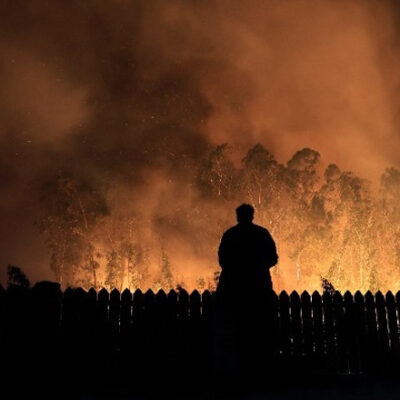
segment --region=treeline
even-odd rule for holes
[[[400,171],[389,167],[382,174],[378,189],[373,190],[370,182],[332,164],[322,169],[320,153],[308,148],[297,151],[285,164],[279,163],[269,151],[259,144],[249,149],[240,166],[235,166],[229,155],[229,146],[225,144],[212,149],[202,160],[178,166],[176,171],[170,171],[169,183],[161,195],[157,192],[157,204],[149,215],[146,208],[147,196],[142,203],[135,200],[134,207],[127,207],[125,203],[110,205],[108,194],[111,189],[96,185],[89,180],[78,181],[68,174],[58,175],[43,191],[44,215],[38,223],[49,250],[50,265],[56,279],[64,285],[116,289],[145,287],[170,289],[179,286],[202,289],[215,287],[217,268],[215,255],[221,233],[233,223],[233,210],[240,202],[248,202],[255,206],[257,223],[267,226],[277,243],[281,261],[272,273],[276,290],[308,289],[312,290],[321,288],[321,279],[327,279],[337,290],[398,290],[400,281]],[[187,265],[181,265],[187,254]],[[149,179],[149,188],[154,183]]]
[[[377,191],[373,191],[370,182],[349,171],[342,171],[335,163],[321,169],[320,153],[308,148],[297,151],[285,165],[278,163],[269,151],[259,144],[248,151],[241,168],[235,169],[227,154],[227,146],[219,146],[211,155],[201,178],[217,196],[227,199],[245,199],[255,206],[258,221],[270,229],[280,248],[281,262],[275,272],[275,280],[283,282],[283,287],[312,289],[319,288],[321,278],[329,280],[339,290],[360,290],[399,289],[400,255],[399,235],[400,231],[400,171],[390,167],[383,172]]]

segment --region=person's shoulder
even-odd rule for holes
[[[223,236],[229,236],[235,234],[238,230],[238,225],[234,225],[236,226],[233,226],[226,230],[223,234]]]
[[[254,228],[253,229],[258,233],[263,235],[267,235],[270,236],[270,234],[267,228],[264,227],[259,225],[253,224]]]
[[[265,227],[255,224],[253,224],[253,229],[254,229],[260,232],[268,232],[268,231]]]

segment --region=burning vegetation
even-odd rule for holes
[[[0,281],[5,284],[7,264],[21,266],[32,282],[55,278],[62,286],[152,288],[214,288],[218,272],[217,249],[222,232],[235,223],[234,209],[242,202],[250,202],[256,209],[256,222],[269,228],[277,244],[281,261],[273,271],[274,289],[321,289],[321,277],[339,290],[399,289],[400,272],[399,231],[399,170],[387,166],[399,167],[400,54],[399,3],[391,0],[373,1],[346,0],[264,1],[205,0],[200,2],[147,0],[67,1],[61,8],[57,2],[3,0],[0,4],[0,71],[0,266]]]
[[[286,164],[279,163],[269,151],[259,144],[251,148],[237,167],[231,159],[228,146],[224,144],[210,150],[201,162],[192,165],[186,183],[179,182],[182,193],[178,194],[173,181],[166,182],[158,199],[159,214],[150,219],[147,212],[148,203],[129,211],[110,207],[112,187],[102,191],[86,182],[78,181],[72,176],[59,175],[43,193],[44,215],[38,223],[49,250],[51,268],[57,281],[65,285],[79,285],[84,287],[137,288],[169,289],[178,287],[206,289],[214,287],[218,270],[216,252],[222,231],[233,224],[234,208],[239,203],[245,201],[254,205],[256,212],[256,223],[267,226],[277,243],[280,259],[278,266],[272,269],[275,290],[305,289],[310,290],[320,289],[321,277],[330,281],[337,290],[398,290],[400,286],[400,202],[400,171],[390,167],[382,173],[379,188],[372,187],[370,182],[332,164],[323,169],[319,152],[307,148],[297,151]]]

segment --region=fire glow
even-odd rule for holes
[[[55,3],[39,0],[34,3],[6,0],[0,3],[0,52],[0,100],[0,265],[14,264],[22,268],[31,280],[56,279],[66,285],[144,288],[213,288],[218,267],[216,254],[222,232],[235,223],[234,209],[242,202],[252,203],[256,209],[256,222],[269,228],[278,246],[280,263],[273,271],[274,289],[321,289],[321,276],[341,290],[400,289],[399,210],[395,200],[399,198],[400,138],[399,110],[400,60],[398,16],[399,7],[396,1],[329,0],[244,2],[231,0],[192,2],[173,0],[166,2],[147,0],[80,3],[66,1],[62,9]]]
[[[280,257],[279,265],[272,270],[275,290],[307,289],[311,291],[320,289],[321,278],[327,278],[338,290],[380,290],[397,289],[400,284],[400,247],[398,239],[400,234],[400,171],[392,167],[383,172],[379,188],[373,190],[369,182],[332,164],[322,168],[319,152],[307,148],[297,151],[285,165],[278,163],[270,152],[258,143],[248,151],[239,168],[235,167],[229,156],[229,148],[225,145],[217,146],[192,172],[193,181],[186,183],[192,194],[190,207],[185,199],[185,208],[180,208],[179,198],[168,201],[166,190],[159,198],[171,204],[157,220],[147,220],[136,210],[129,214],[110,214],[106,199],[101,198],[89,185],[80,185],[71,178],[59,177],[48,201],[50,205],[41,221],[41,227],[49,249],[52,269],[57,279],[65,285],[125,289],[148,288],[169,290],[181,286],[188,289],[214,289],[217,271],[216,251],[222,231],[234,223],[234,207],[241,201],[253,203],[256,213],[255,222],[268,227],[277,244]]]

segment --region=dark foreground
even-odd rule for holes
[[[251,400],[272,399],[308,399],[347,400],[356,399],[375,400],[400,399],[400,379],[389,374],[381,375],[369,375],[365,374],[353,375],[326,374],[294,372],[280,365],[274,372],[265,372],[261,374],[217,374],[211,371],[194,371],[184,367],[180,370],[123,370],[117,365],[111,363],[105,372],[104,367],[100,373],[95,367],[90,370],[83,368],[76,359],[76,364],[67,370],[60,367],[57,363],[52,365],[41,365],[40,361],[35,364],[3,372],[1,399],[28,399],[32,398],[45,399],[116,400],[142,400],[165,399],[188,400],[247,399]]]
[[[84,390],[78,398],[88,400],[107,399],[142,400],[163,398],[167,399],[209,400],[220,399],[247,399],[251,400],[272,399],[280,400],[293,399],[306,399],[347,400],[356,399],[377,400],[400,399],[400,381],[394,377],[340,376],[321,376],[295,377],[290,376],[271,379],[266,378],[262,379],[232,377],[226,381],[219,378],[207,379],[200,377],[189,377],[184,375],[174,376],[165,375],[156,380],[148,382],[146,377],[139,386],[134,389],[129,385],[129,381],[121,385],[118,391],[114,392],[112,388],[101,391]],[[182,379],[186,383],[181,383]]]
[[[291,398],[318,399],[400,399],[400,294],[344,294],[290,294],[282,293],[271,303],[275,318],[270,330],[276,333],[270,372],[245,375],[223,375],[214,371],[214,339],[220,331],[215,326],[214,302],[212,293],[161,292],[153,293],[106,291],[71,289],[61,292],[57,284],[43,282],[30,289],[11,287],[4,291],[0,286],[0,354],[1,358],[0,399],[160,399],[287,399]]]

